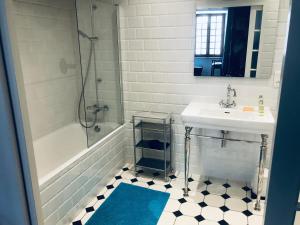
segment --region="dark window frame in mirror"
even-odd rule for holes
[[[194,69],[194,76],[205,76],[228,77],[256,77],[256,71],[258,68],[258,62],[259,58],[257,53],[251,54],[254,52],[259,52],[260,47],[261,31],[256,29],[261,29],[262,19],[263,15],[262,10],[263,7],[255,5],[250,5],[246,6],[236,6],[220,8],[211,8],[197,9],[195,14],[196,18],[195,30],[196,30],[195,36]],[[217,42],[212,44],[210,38],[211,23],[210,18],[215,16],[222,16],[222,26],[218,25],[218,35],[221,35]],[[209,47],[217,47],[217,53],[214,48],[211,52]],[[216,28],[215,23],[212,28]],[[199,20],[201,17],[206,19]]]
[[[220,13],[216,10],[214,14],[214,12],[210,13],[201,13],[201,12],[196,14],[196,43],[195,56],[198,57],[219,57],[223,55],[224,46],[225,30],[225,25],[226,13]],[[201,44],[206,44],[206,48],[199,47],[198,44],[203,45]],[[201,24],[202,26],[205,22],[206,24],[202,30],[202,27],[197,27]],[[199,22],[200,18],[203,18],[204,23]],[[221,35],[217,35],[217,31],[221,31]],[[206,35],[202,35],[204,30],[206,30]],[[201,52],[205,48],[205,54],[201,53]],[[217,41],[217,36],[221,36],[220,37],[219,41]],[[212,30],[214,30],[215,35],[212,35]],[[220,28],[218,28],[218,24],[222,24]],[[219,54],[215,54],[217,50],[219,50]],[[214,53],[214,54],[211,53],[211,49],[213,49]],[[216,25],[214,26],[216,27],[212,28],[212,24]],[[204,37],[206,38],[203,42],[202,38]],[[201,54],[197,54],[197,50],[199,50],[199,52]],[[215,18],[215,21],[212,21],[212,18]],[[218,21],[219,18],[221,18],[221,22]],[[212,41],[212,37],[214,37],[214,41]],[[217,47],[219,43],[219,47],[217,49]],[[211,46],[214,44],[214,47]],[[222,12],[225,10],[221,10]]]
[[[257,72],[258,60],[260,48],[261,29],[262,23],[263,10],[256,10],[255,17],[255,27],[254,32],[253,45],[251,61],[250,76],[252,78],[256,78]]]

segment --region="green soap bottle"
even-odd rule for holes
[[[263,97],[261,94],[259,97],[258,108],[259,113],[262,117],[264,114],[264,102]]]

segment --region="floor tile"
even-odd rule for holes
[[[191,190],[192,191],[201,191],[206,189],[206,186],[202,183],[204,182],[192,181],[191,183],[190,181],[188,186]]]
[[[230,198],[226,200],[225,205],[227,207],[231,210],[233,210],[241,212],[247,209],[247,205],[243,200],[235,198]]]
[[[170,179],[167,181],[164,180],[166,179],[159,177],[154,177],[153,181],[157,184],[161,185],[165,185],[170,183],[171,181],[171,179]]]
[[[224,206],[219,207],[224,213],[230,210],[229,208],[224,205]]]
[[[90,202],[86,207],[85,205],[85,211],[87,212],[91,211],[92,207],[95,205],[98,200],[99,199],[95,198],[91,201]]]
[[[236,225],[247,225],[247,223],[248,221],[246,216],[240,212],[232,211],[227,211],[229,212],[225,212],[224,217],[224,218],[229,224]]]
[[[176,217],[175,225],[198,225],[198,221],[195,218],[187,216],[182,216],[177,218]]]
[[[255,201],[255,200],[250,203],[248,203],[248,210],[252,212],[254,214],[259,216],[263,216],[264,214],[265,208],[264,204],[262,204],[261,209],[260,211],[254,209]]]
[[[69,225],[82,225],[82,224],[81,220],[76,221],[72,222],[73,223]]]
[[[157,225],[173,225],[175,222],[176,217],[175,217],[173,213],[164,211],[160,217],[159,221],[158,221]]]
[[[229,224],[234,225],[236,224],[241,225],[262,225],[263,215],[264,210],[259,211],[253,210],[253,204],[256,202],[249,198],[250,194],[249,187],[244,182],[228,181],[214,178],[200,177],[196,175],[189,179],[189,196],[183,196],[183,191],[184,183],[183,174],[178,172],[169,176],[170,182],[165,182],[161,174],[153,175],[153,171],[141,171],[136,178],[132,166],[126,165],[123,169],[116,174],[113,179],[109,181],[107,185],[93,198],[74,220],[77,224],[84,224],[105,201],[109,196],[121,182],[170,193],[170,197],[158,222],[158,225],[225,225]],[[261,202],[264,206],[264,201]]]
[[[253,215],[252,211],[251,213],[248,209],[241,212],[246,216],[249,217]]]
[[[197,216],[197,215],[201,214],[201,208],[198,204],[187,202],[182,204],[181,203],[180,210],[184,215],[185,215],[193,217]]]
[[[211,195],[207,195],[204,200],[204,201],[208,206],[219,207],[223,206],[225,202],[225,201],[221,196],[217,195],[209,194]]]
[[[209,206],[203,201],[197,204],[202,208]]]
[[[219,221],[223,219],[223,211],[222,213],[221,209],[214,207],[208,206],[204,208],[203,208],[201,213],[204,218],[208,220],[215,221]]]
[[[138,181],[139,182],[134,183],[134,185],[146,188],[150,187],[146,184],[146,183]]]
[[[94,207],[96,211],[104,202],[106,200],[104,199],[102,200],[97,201],[93,207]]]
[[[178,171],[176,171],[174,175],[178,178],[184,179],[184,172]]]
[[[142,173],[144,174],[139,174],[137,177],[139,181],[147,183],[148,182],[154,179],[153,178],[152,173],[151,175],[147,173]]]
[[[173,199],[169,199],[164,209],[166,211],[170,212],[174,212],[178,210],[179,210],[181,204],[178,202],[178,200]]]
[[[173,212],[173,215],[177,218],[183,216],[182,212],[180,210],[176,210],[178,211]]]
[[[204,196],[201,192],[197,191],[190,191],[189,194],[190,195],[184,198],[189,202],[194,203],[199,203],[203,201],[204,200]]]
[[[74,221],[79,221],[80,220],[85,216],[86,212],[83,208],[80,213],[75,217]]]
[[[210,185],[208,185],[207,189],[210,193],[218,195],[221,195],[226,193],[226,189],[221,182],[220,184],[218,183],[213,183]]]
[[[191,177],[196,181],[202,181],[203,182],[205,178],[201,176],[198,174],[192,174]]]
[[[200,221],[199,225],[219,225],[219,223],[215,221],[212,221],[206,220],[201,222]]]
[[[104,194],[105,198],[107,199],[114,190],[115,189],[109,189],[111,190],[107,190]]]
[[[171,180],[170,184],[175,188],[180,189],[181,189],[185,186],[184,179],[176,178],[178,179]]]
[[[166,192],[166,188],[162,185],[155,184],[150,186],[149,185],[149,189],[156,190],[157,191]]]
[[[226,193],[230,196],[234,198],[237,198],[242,199],[246,197],[246,192],[240,187],[233,186],[229,188],[227,188],[227,192]]]
[[[206,221],[205,220],[205,219],[200,213],[199,215],[194,217],[198,222]]]
[[[248,224],[251,225],[263,225],[263,217],[261,216],[255,215],[253,215],[249,217],[248,220]]]
[[[178,198],[178,202],[181,204],[186,203],[188,201],[184,198],[180,198],[179,200]]]
[[[81,220],[82,224],[84,224],[91,218],[93,214],[92,213],[89,213],[85,214],[85,215]]]
[[[222,219],[224,220],[218,221],[218,224],[220,225],[229,225],[229,224],[226,220]]]
[[[166,192],[170,193],[170,198],[175,199],[179,199],[183,197],[183,190],[174,188],[170,188],[172,189],[167,189]]]
[[[125,179],[130,180],[136,177],[133,171],[127,170],[129,171],[124,171],[126,172],[122,173],[122,177]]]
[[[205,184],[201,181],[200,182],[196,182],[196,187],[191,190],[194,191],[201,192],[207,189],[207,185]]]

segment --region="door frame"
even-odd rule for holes
[[[23,217],[24,223],[12,223],[20,225],[26,224],[31,225],[43,225],[43,220],[39,187],[33,148],[31,133],[23,83],[23,78],[17,45],[17,40],[14,25],[13,4],[12,0],[0,0],[0,30],[1,52],[1,56],[3,60],[2,71],[1,84],[5,85],[1,90],[1,94],[5,97],[0,104],[6,112],[0,115],[1,120],[11,121],[2,127],[1,122],[1,136],[6,137],[11,143],[6,142],[5,151],[9,154],[15,153],[14,160],[8,165],[19,167],[14,171],[5,171],[8,172],[15,172],[14,176],[18,177],[18,182],[14,191],[15,196],[23,194],[23,203],[13,202],[15,208],[19,208],[21,214],[26,215],[26,213],[28,218]],[[9,184],[10,181],[8,177],[4,178],[3,187]],[[19,215],[10,214],[17,219]],[[7,152],[10,148],[12,152]]]

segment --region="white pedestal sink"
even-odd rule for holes
[[[192,102],[185,109],[182,113],[181,117],[185,125],[186,126],[212,129],[221,130],[241,132],[260,134],[268,134],[272,132],[274,128],[274,118],[271,112],[269,107],[265,107],[264,114],[262,115],[259,114],[257,107],[253,107],[255,111],[244,111],[244,106],[241,106],[233,108],[222,108],[217,104],[207,104]]]
[[[265,163],[267,148],[267,144],[268,134],[272,133],[274,128],[275,122],[274,118],[268,106],[264,108],[264,114],[260,114],[257,107],[249,107],[255,110],[248,110],[243,106],[231,108],[222,108],[217,104],[210,104],[191,102],[182,113],[181,117],[184,123],[186,132],[185,135],[185,182],[184,195],[188,196],[188,190],[189,164],[191,131],[194,128],[204,128],[225,131],[230,131],[260,134],[261,136],[261,141],[259,166],[257,190],[257,200],[255,206],[255,210],[260,210],[260,201],[263,184],[263,174]],[[249,143],[258,141],[232,139],[228,139],[224,136],[220,137],[212,137],[200,135],[197,135],[198,137],[232,141],[236,141]]]

